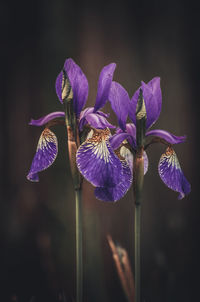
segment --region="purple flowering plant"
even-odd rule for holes
[[[98,88],[95,106],[82,110],[87,100],[88,94],[88,82],[86,77],[78,65],[71,59],[67,59],[64,65],[63,71],[61,71],[56,80],[56,93],[61,103],[63,104],[64,95],[67,88],[63,86],[63,74],[65,74],[71,85],[68,92],[69,96],[73,98],[73,109],[78,125],[79,131],[83,130],[84,125],[88,124],[92,127],[100,129],[111,128],[115,128],[106,119],[109,115],[98,110],[103,107],[107,101],[112,78],[116,65],[114,64],[110,64],[102,69],[99,79]],[[43,171],[53,164],[56,158],[58,151],[57,139],[54,133],[49,128],[57,123],[58,118],[65,118],[65,111],[58,111],[49,114],[36,120],[32,119],[28,125],[39,126],[45,126],[45,128],[41,134],[33,161],[27,177],[30,181],[39,181],[38,172]]]
[[[179,200],[191,191],[190,185],[182,171],[173,145],[185,142],[186,136],[176,136],[164,130],[149,130],[159,117],[161,111],[162,99],[160,84],[160,78],[156,77],[146,84],[143,81],[131,99],[125,89],[118,83],[112,80],[116,64],[112,63],[103,68],[99,77],[95,106],[83,109],[88,97],[88,81],[80,67],[71,59],[67,59],[62,70],[56,80],[56,92],[59,100],[64,107],[64,111],[53,112],[39,119],[30,121],[29,125],[40,126],[45,126],[39,139],[38,145],[27,178],[31,181],[39,181],[38,173],[52,165],[56,158],[58,151],[58,145],[56,135],[49,129],[57,124],[65,124],[67,128],[69,156],[76,198],[76,235],[77,283],[77,302],[82,301],[82,242],[81,213],[81,189],[82,179],[81,175],[95,187],[95,196],[102,201],[117,201],[125,195],[133,183],[135,202],[135,288],[136,302],[140,302],[140,218],[141,194],[144,175],[148,169],[148,158],[146,150],[149,146],[155,143],[163,143],[167,148],[165,152],[161,157],[158,166],[158,171],[161,179],[169,188],[179,193]],[[117,128],[107,121],[109,115],[99,110],[109,101],[117,117],[119,126],[112,135],[110,129]],[[128,117],[132,123],[127,123]]]

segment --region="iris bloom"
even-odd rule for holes
[[[87,180],[95,186],[95,194],[98,199],[105,201],[116,201],[123,197],[130,187],[133,179],[133,158],[137,149],[136,136],[136,110],[140,89],[142,90],[147,115],[146,124],[146,139],[151,136],[153,138],[144,146],[145,150],[151,143],[160,142],[167,145],[167,150],[161,157],[158,167],[159,174],[163,182],[170,188],[175,191],[179,192],[179,199],[181,199],[190,192],[190,185],[186,179],[182,171],[177,157],[171,145],[185,142],[185,136],[178,137],[164,130],[149,130],[159,117],[161,110],[162,98],[160,86],[160,78],[156,77],[147,84],[143,82],[140,88],[136,91],[131,100],[130,99],[125,89],[117,82],[112,82],[109,96],[109,100],[113,110],[117,115],[119,126],[115,135],[111,136],[109,129],[101,131],[92,130],[87,139],[79,148],[77,154],[77,162],[79,170]],[[144,152],[144,175],[148,169],[148,158],[146,152]],[[126,124],[128,114],[133,123]]]
[[[151,126],[156,122],[160,115],[162,103],[162,97],[160,85],[160,78],[155,76],[147,85],[142,81],[141,86],[136,92],[130,101],[127,91],[117,82],[112,82],[109,98],[113,110],[117,116],[120,128],[116,130],[116,134],[111,139],[111,144],[114,149],[120,148],[121,144],[127,139],[133,153],[133,155],[137,148],[136,137],[136,108],[138,101],[140,91],[142,90],[143,97],[145,105],[147,118],[146,121],[146,140],[150,137],[150,142],[145,144],[144,149],[146,149],[150,144],[158,142],[165,144],[167,147],[166,151],[161,157],[158,166],[158,170],[161,180],[171,189],[180,193],[179,194],[178,198],[181,199],[190,192],[191,188],[181,169],[177,156],[172,146],[184,142],[186,138],[185,136],[176,136],[164,130],[150,130]],[[144,173],[146,173],[148,166],[148,159],[146,154],[144,151]],[[126,125],[126,121],[128,114],[132,122]]]
[[[83,130],[84,125],[88,124],[95,129],[115,128],[106,119],[109,115],[98,110],[105,105],[108,98],[110,88],[114,71],[116,66],[114,63],[108,65],[103,68],[99,76],[98,87],[95,106],[82,110],[86,102],[88,95],[88,82],[86,77],[79,66],[71,59],[66,59],[64,66],[64,70],[60,72],[56,80],[56,93],[61,103],[63,104],[62,94],[63,90],[63,71],[67,76],[72,87],[73,97],[73,107],[78,123],[79,131]],[[45,125],[45,128],[40,136],[35,155],[33,159],[31,167],[27,177],[31,181],[39,181],[38,172],[47,169],[55,161],[58,151],[58,145],[56,136],[49,128],[59,122],[56,119],[65,117],[65,113],[61,111],[51,113],[37,120],[31,120],[30,125],[39,126]]]

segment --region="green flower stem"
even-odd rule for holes
[[[76,302],[82,302],[83,290],[83,266],[82,247],[82,208],[81,193],[81,189],[77,190],[75,190],[76,208]]]
[[[144,170],[144,166],[143,149],[141,149],[140,152],[137,152],[134,166],[135,168],[135,180],[134,187],[135,207],[135,224],[134,237],[135,255],[134,259],[135,275],[135,302],[140,302],[140,250],[141,218],[141,196],[143,184]]]
[[[141,288],[140,282],[140,271],[141,273],[140,265],[141,267],[140,258],[140,248],[141,226],[141,198],[143,186],[144,174],[144,146],[146,126],[146,110],[142,92],[142,90],[140,90],[136,112],[136,134],[137,148],[134,163],[134,188],[135,210],[135,224],[134,237],[135,255],[134,259],[135,273],[135,302],[140,302],[140,286]]]
[[[76,302],[82,302],[83,298],[83,266],[82,245],[82,213],[81,190],[81,179],[80,174],[77,168],[76,161],[76,153],[79,146],[80,145],[79,140],[79,134],[76,117],[73,108],[73,98],[64,98],[65,118],[65,122],[67,130],[68,140],[68,146],[70,166],[72,175],[75,193],[76,207]]]

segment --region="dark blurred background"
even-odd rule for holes
[[[46,171],[41,173],[39,183],[30,183],[26,178],[37,144],[41,129],[28,126],[29,118],[37,118],[55,110],[60,111],[62,107],[57,98],[54,87],[56,76],[60,71],[66,58],[71,57],[80,65],[88,79],[90,88],[87,106],[94,104],[99,73],[103,66],[112,62],[118,63],[114,79],[120,82],[132,96],[142,80],[147,82],[155,76],[160,76],[163,98],[163,105],[160,118],[155,127],[168,130],[177,135],[187,134],[187,143],[175,147],[185,174],[192,186],[192,193],[180,202],[177,198],[177,194],[164,186],[157,173],[157,165],[164,147],[155,145],[148,150],[150,164],[148,173],[145,177],[142,214],[142,302],[178,302],[199,301],[199,192],[198,188],[199,176],[198,127],[199,111],[199,55],[200,51],[199,34],[199,6],[191,1],[98,1],[58,1],[36,0],[34,1],[1,1],[0,8],[1,30],[1,120],[0,137],[1,141],[0,156],[1,185],[0,214],[0,301],[49,301],[75,301],[75,205],[68,160],[66,134],[65,129],[59,126],[54,129],[59,141],[59,153],[55,164]],[[106,237],[107,233],[127,250],[133,267],[133,239],[134,211],[133,196],[131,191],[121,200],[115,204],[103,203],[94,199],[92,186],[84,182],[83,189],[84,221],[84,301],[126,302],[115,268]],[[111,121],[116,122],[115,116],[111,114]]]

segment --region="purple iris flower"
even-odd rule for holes
[[[147,119],[146,120],[146,139],[152,137],[150,141],[145,144],[144,149],[145,149],[151,144],[157,142],[163,143],[168,146],[166,152],[161,156],[158,167],[159,174],[163,182],[172,190],[179,192],[178,198],[181,199],[190,192],[191,188],[189,183],[185,177],[182,171],[176,154],[172,147],[174,144],[178,144],[184,142],[186,138],[185,136],[176,136],[164,130],[149,130],[152,125],[156,122],[159,117],[161,111],[162,99],[160,84],[160,78],[155,76],[147,85],[142,81],[141,86],[136,92],[130,101],[127,91],[117,82],[112,82],[109,97],[110,102],[113,110],[117,116],[120,128],[115,132],[117,133],[110,138],[110,145],[115,150],[121,150],[128,146],[131,148],[133,156],[137,149],[136,136],[136,108],[138,101],[140,90],[142,90],[144,102],[145,103]],[[128,155],[124,156],[132,172],[133,161],[128,152]],[[144,153],[144,173],[146,173],[148,168],[148,159],[145,151]],[[126,124],[126,120],[128,115],[133,123]],[[104,198],[110,199],[111,197],[108,193]]]
[[[82,110],[86,102],[88,95],[88,82],[86,77],[80,67],[71,59],[66,59],[63,70],[61,71],[56,80],[56,93],[61,103],[63,103],[62,95],[63,89],[63,71],[67,75],[72,89],[73,97],[73,108],[78,122],[79,130],[82,131],[84,126],[88,124],[95,129],[116,128],[106,120],[109,115],[99,111],[105,104],[108,99],[109,92],[112,81],[114,71],[116,67],[116,63],[111,63],[103,68],[99,76],[98,87],[95,106]],[[39,181],[38,172],[47,169],[55,161],[58,151],[58,145],[56,136],[49,128],[56,124],[58,118],[64,118],[66,113],[60,111],[49,114],[37,120],[32,119],[29,124],[36,126],[41,126],[45,125],[45,128],[42,133],[39,140],[35,155],[33,159],[31,167],[27,177],[31,181]]]

